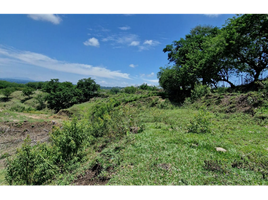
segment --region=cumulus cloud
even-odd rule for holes
[[[51,14],[29,14],[28,17],[34,20],[39,21],[46,21],[50,22],[54,24],[61,24],[59,23],[63,20],[57,15]]]
[[[120,30],[129,30],[131,28],[129,26],[125,26],[123,27],[119,27]]]
[[[47,69],[70,73],[77,74],[85,76],[91,76],[103,78],[116,79],[121,78],[126,79],[130,79],[129,74],[125,73],[121,73],[120,71],[112,71],[103,67],[88,65],[89,64],[71,63],[54,59],[42,54],[26,51],[21,51],[0,46],[0,62],[2,58],[6,58],[10,60],[8,62],[13,61],[13,63],[17,62],[38,67],[47,68]]]
[[[217,17],[221,14],[204,14],[207,16],[213,18]]]
[[[89,46],[99,47],[100,45],[98,39],[97,39],[93,37],[93,38],[88,39],[88,40],[83,43],[84,45]]]

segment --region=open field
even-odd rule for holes
[[[268,135],[266,98],[262,98],[262,104],[255,104],[251,102],[257,100],[257,93],[253,93],[241,94],[237,93],[211,94],[201,98],[193,103],[186,103],[182,106],[178,106],[168,100],[160,97],[143,94],[125,94],[109,95],[104,98],[95,98],[88,102],[77,104],[56,114],[50,114],[46,111],[38,113],[19,112],[7,110],[1,110],[1,143],[9,142],[9,147],[1,148],[0,153],[1,158],[0,183],[6,185],[4,178],[5,171],[3,167],[6,156],[13,156],[28,133],[33,143],[40,141],[48,141],[48,134],[54,124],[62,124],[63,120],[68,120],[76,116],[85,127],[86,132],[96,135],[89,140],[89,144],[85,150],[86,154],[82,161],[70,167],[68,173],[57,174],[48,184],[57,185],[179,185],[268,185],[268,145],[267,141]],[[93,125],[92,116],[98,110],[103,109],[102,105],[107,105],[106,112],[98,116],[105,116],[99,122],[105,123],[97,128]],[[240,103],[242,96],[251,97],[244,104]],[[254,114],[247,111],[253,109]],[[108,109],[110,104],[114,106]]]

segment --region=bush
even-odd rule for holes
[[[30,107],[26,108],[25,106],[16,105],[18,106],[14,106],[9,109],[10,111],[21,112],[26,112],[35,111],[35,109]]]
[[[5,178],[7,182],[11,185],[40,185],[48,183],[56,174],[65,172],[69,170],[74,168],[73,165],[77,166],[76,162],[79,163],[85,155],[85,148],[88,143],[88,135],[85,130],[84,126],[80,122],[79,124],[76,118],[71,122],[65,122],[62,129],[54,128],[50,136],[53,144],[42,143],[44,144],[37,143],[37,145],[31,146],[31,141],[28,135],[23,144],[21,148],[17,150],[17,154],[11,159],[7,158],[6,167],[6,174]]]
[[[85,133],[85,127],[74,118],[71,122],[65,122],[63,128],[61,129],[57,127],[54,128],[52,133],[50,135],[52,141],[52,145],[54,145],[57,150],[58,154],[58,158],[61,163],[64,163],[69,161],[83,152],[84,148],[86,145],[88,141],[88,135],[86,131]]]
[[[113,87],[110,91],[111,94],[116,94],[120,92],[120,89],[118,88]]]
[[[196,84],[194,88],[191,92],[191,99],[192,101],[197,100],[197,99],[210,93],[210,88],[206,85],[204,85]]]
[[[38,104],[36,109],[39,110],[41,110],[45,108],[46,106],[45,102],[46,100],[46,95],[42,94],[38,94],[35,98],[35,103],[37,103]]]
[[[6,168],[6,172],[7,172],[5,177],[7,182],[11,185],[39,185],[45,182],[54,176],[57,171],[57,167],[53,163],[51,158],[53,154],[52,149],[48,148],[46,144],[40,144],[36,146],[31,146],[31,141],[28,135],[21,148],[17,150],[16,158],[12,159],[7,159]],[[48,157],[51,159],[44,159]]]
[[[34,94],[35,89],[34,89],[30,87],[27,87],[22,90],[23,96],[28,96],[26,97],[30,98],[30,96]]]
[[[210,114],[207,110],[204,109],[204,106],[199,112],[198,114],[194,116],[193,120],[191,120],[189,125],[188,126],[188,132],[197,133],[210,133],[211,131],[211,127],[210,129],[211,123],[211,118],[212,118]]]
[[[125,87],[124,89],[124,92],[130,94],[134,94],[137,90],[138,89],[133,86],[129,87]]]
[[[7,88],[6,88],[2,90],[2,93],[8,100],[9,96],[16,90],[14,88],[9,87]]]

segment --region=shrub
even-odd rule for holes
[[[129,86],[131,87],[126,87],[124,88],[124,92],[130,94],[134,94],[137,90],[138,89],[133,86]]]
[[[43,143],[44,144],[37,143],[37,145],[31,146],[31,141],[28,135],[23,144],[21,148],[17,150],[17,153],[13,159],[7,158],[6,167],[6,174],[5,178],[10,185],[41,185],[46,183],[50,181],[56,174],[65,172],[69,170],[74,168],[73,165],[77,166],[76,162],[79,163],[85,155],[85,148],[88,143],[88,135],[85,130],[86,130],[80,122],[79,124],[76,118],[72,120],[72,122],[65,122],[62,129],[54,128],[50,135],[52,142],[51,144]]]
[[[8,100],[9,96],[16,90],[14,88],[9,87],[7,88],[6,88],[2,90],[2,93]]]
[[[21,148],[17,150],[16,158],[11,159],[7,159],[6,168],[6,174],[5,178],[7,182],[11,185],[40,185],[48,180],[53,177],[58,170],[57,166],[54,165],[51,158],[53,154],[52,149],[45,144],[40,144],[36,146],[31,146],[31,141],[28,135]]]
[[[192,101],[197,100],[197,99],[203,97],[201,96],[205,96],[205,95],[210,93],[210,88],[206,85],[204,85],[196,84],[194,88],[191,92],[191,99]]]
[[[55,127],[50,135],[52,141],[52,145],[54,145],[57,150],[58,154],[58,158],[60,162],[64,163],[69,161],[80,154],[84,149],[88,141],[88,135],[85,131],[86,128],[80,123],[78,122],[77,118],[75,118],[70,122],[65,122],[63,127],[61,130],[59,127]]]
[[[42,94],[38,94],[35,98],[35,103],[37,103],[38,104],[36,109],[39,110],[41,110],[45,108],[46,107],[45,103],[46,99],[46,95]]]
[[[198,114],[194,116],[193,120],[191,120],[189,125],[188,126],[188,132],[197,133],[210,133],[211,131],[211,127],[210,129],[211,123],[211,118],[212,118],[209,112],[202,107]]]
[[[117,88],[113,87],[110,91],[111,94],[116,94],[120,92],[119,88]]]
[[[28,96],[26,97],[30,98],[30,96],[34,94],[35,89],[34,89],[30,87],[27,87],[22,90],[23,96]]]

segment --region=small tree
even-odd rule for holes
[[[45,95],[39,94],[35,97],[35,102],[38,103],[37,110],[41,110],[46,107],[45,103],[46,97]]]
[[[80,92],[81,93],[80,97],[80,101],[83,102],[87,101],[94,96],[94,93],[98,92],[100,89],[100,85],[96,84],[96,83],[93,79],[89,78],[87,79],[83,79],[79,80],[76,87]]]
[[[14,88],[7,87],[9,88],[6,88],[2,90],[2,94],[8,99],[13,92],[14,92]]]
[[[116,94],[120,92],[119,88],[117,88],[113,87],[110,91],[112,94]]]
[[[138,89],[133,86],[129,87],[125,87],[124,89],[125,93],[132,94],[134,94],[136,91]]]
[[[23,96],[28,96],[26,97],[30,98],[30,96],[34,94],[34,90],[36,90],[30,87],[27,87],[22,90]]]

